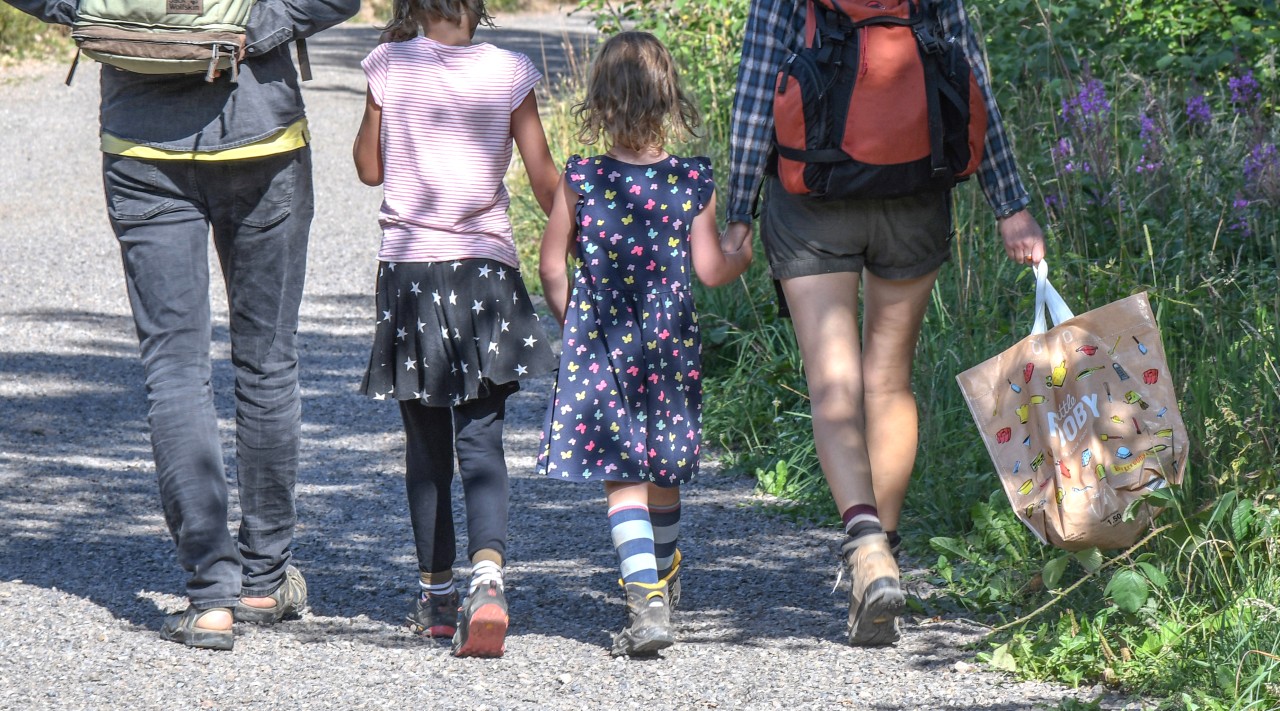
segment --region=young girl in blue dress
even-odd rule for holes
[[[724,245],[716,227],[714,183],[707,158],[670,155],[664,146],[672,134],[691,134],[698,122],[697,111],[680,88],[671,55],[652,34],[624,31],[605,42],[592,66],[585,100],[577,108],[583,144],[592,145],[603,137],[608,149],[601,155],[569,159],[542,241],[540,275],[549,309],[563,326],[563,347],[555,390],[546,420],[538,468],[548,477],[579,482],[604,482],[612,540],[618,554],[629,619],[611,646],[613,655],[649,655],[674,643],[669,612],[678,600],[680,555],[677,549],[681,485],[691,480],[698,469],[701,435],[700,337],[691,284],[694,272],[708,286],[724,285],[742,273],[751,261],[751,243]],[[575,265],[571,279],[566,265],[571,257]]]

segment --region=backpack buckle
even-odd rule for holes
[[[947,47],[947,41],[939,36],[934,27],[929,23],[923,22],[916,25],[913,29],[918,42],[924,51],[929,54],[943,54]]]

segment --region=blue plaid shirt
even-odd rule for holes
[[[728,221],[751,222],[753,205],[764,172],[773,134],[772,100],[777,71],[790,52],[800,49],[804,44],[805,0],[753,0],[747,20],[732,115]],[[974,72],[985,102],[989,119],[983,159],[976,175],[988,202],[1000,218],[1025,208],[1030,198],[1019,176],[1016,163],[989,85],[989,80],[982,52],[961,0],[934,0],[939,2],[941,21],[947,34],[958,38]]]

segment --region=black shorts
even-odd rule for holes
[[[780,280],[836,272],[861,272],[864,267],[878,277],[895,280],[916,278],[932,272],[950,258],[952,232],[950,191],[932,192],[900,198],[828,201],[793,195],[782,188],[775,176],[765,177],[761,223],[761,235],[773,279]]]

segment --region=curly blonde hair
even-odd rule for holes
[[[450,22],[460,22],[470,17],[476,19],[478,23],[490,27],[496,26],[486,7],[485,0],[393,0],[393,17],[382,30],[392,39],[398,41],[413,38],[423,29],[422,20],[442,20]]]
[[[572,109],[580,124],[578,139],[585,145],[595,144],[603,135],[610,144],[637,151],[663,147],[671,133],[681,136],[693,136],[700,122],[698,110],[680,87],[679,77],[671,54],[653,34],[639,31],[626,31],[609,38],[600,49],[590,69],[586,97]]]

